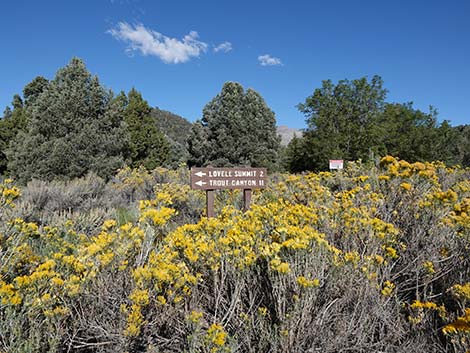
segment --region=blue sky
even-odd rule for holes
[[[448,119],[453,125],[470,124],[470,0],[320,1],[274,1],[240,0],[196,1],[122,0],[38,1],[4,0],[1,5],[0,35],[2,52],[0,56],[0,108],[10,104],[13,94],[21,93],[23,86],[39,75],[50,78],[74,56],[82,58],[91,72],[98,75],[104,85],[116,92],[136,87],[150,104],[176,113],[192,121],[201,117],[203,106],[219,92],[225,81],[236,81],[259,92],[276,114],[278,124],[298,128],[305,128],[305,117],[295,108],[326,79],[337,80],[380,75],[389,91],[387,100],[393,102],[414,102],[415,107],[427,111],[430,104],[439,109],[439,120]]]

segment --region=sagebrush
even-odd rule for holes
[[[204,193],[188,189],[188,170],[124,170],[113,180],[107,183],[93,175],[72,182],[42,183],[35,181],[20,191],[10,179],[1,183],[0,266],[0,351],[9,352],[437,352],[466,352],[470,344],[470,178],[470,171],[456,167],[451,169],[440,163],[409,163],[387,156],[372,168],[353,162],[343,172],[296,175],[274,175],[268,189],[254,192],[252,210],[242,213],[240,191],[219,192],[216,205],[218,216],[209,220],[204,217]]]

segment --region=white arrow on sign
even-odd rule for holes
[[[194,183],[199,186],[202,186],[208,183],[202,181],[198,181]]]
[[[195,175],[199,177],[205,176],[207,174],[201,171],[198,172],[196,172]]]

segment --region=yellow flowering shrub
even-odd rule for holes
[[[401,346],[435,347],[420,338],[428,336],[433,345],[443,341],[459,353],[468,341],[470,263],[468,252],[470,245],[470,172],[460,168],[448,168],[440,163],[410,163],[387,155],[374,167],[350,162],[344,171],[273,176],[267,189],[253,191],[252,208],[244,214],[240,209],[241,191],[222,191],[216,195],[216,218],[204,218],[204,192],[188,189],[188,170],[171,171],[161,168],[152,171],[123,169],[109,185],[129,202],[129,209],[135,216],[125,220],[107,216],[88,232],[79,231],[71,219],[55,224],[48,224],[28,215],[22,206],[20,192],[9,180],[0,186],[0,346],[12,351],[66,351],[70,346],[92,351],[97,346],[113,351],[191,351],[212,352],[251,351],[298,352],[311,350],[346,351],[356,347],[384,351]],[[377,332],[384,336],[377,340]]]
[[[21,194],[19,188],[15,186],[12,185],[13,181],[13,180],[9,179],[5,179],[2,184],[1,182],[0,185],[0,207],[8,206],[10,207],[14,207],[14,200],[18,198]]]
[[[470,282],[462,285],[458,284],[457,284],[452,287],[453,292],[456,297],[464,301],[470,301]]]
[[[385,282],[382,289],[381,290],[381,294],[385,297],[391,296],[396,286],[395,284],[389,281],[385,281]]]
[[[467,308],[462,316],[459,317],[454,321],[446,325],[442,330],[445,334],[450,335],[448,334],[466,333],[470,333],[470,308]]]

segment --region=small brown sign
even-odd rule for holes
[[[249,168],[245,167],[223,168],[191,168],[190,178],[191,188],[194,189],[205,190],[228,189],[246,189],[265,188],[267,183],[267,172],[266,168]]]

